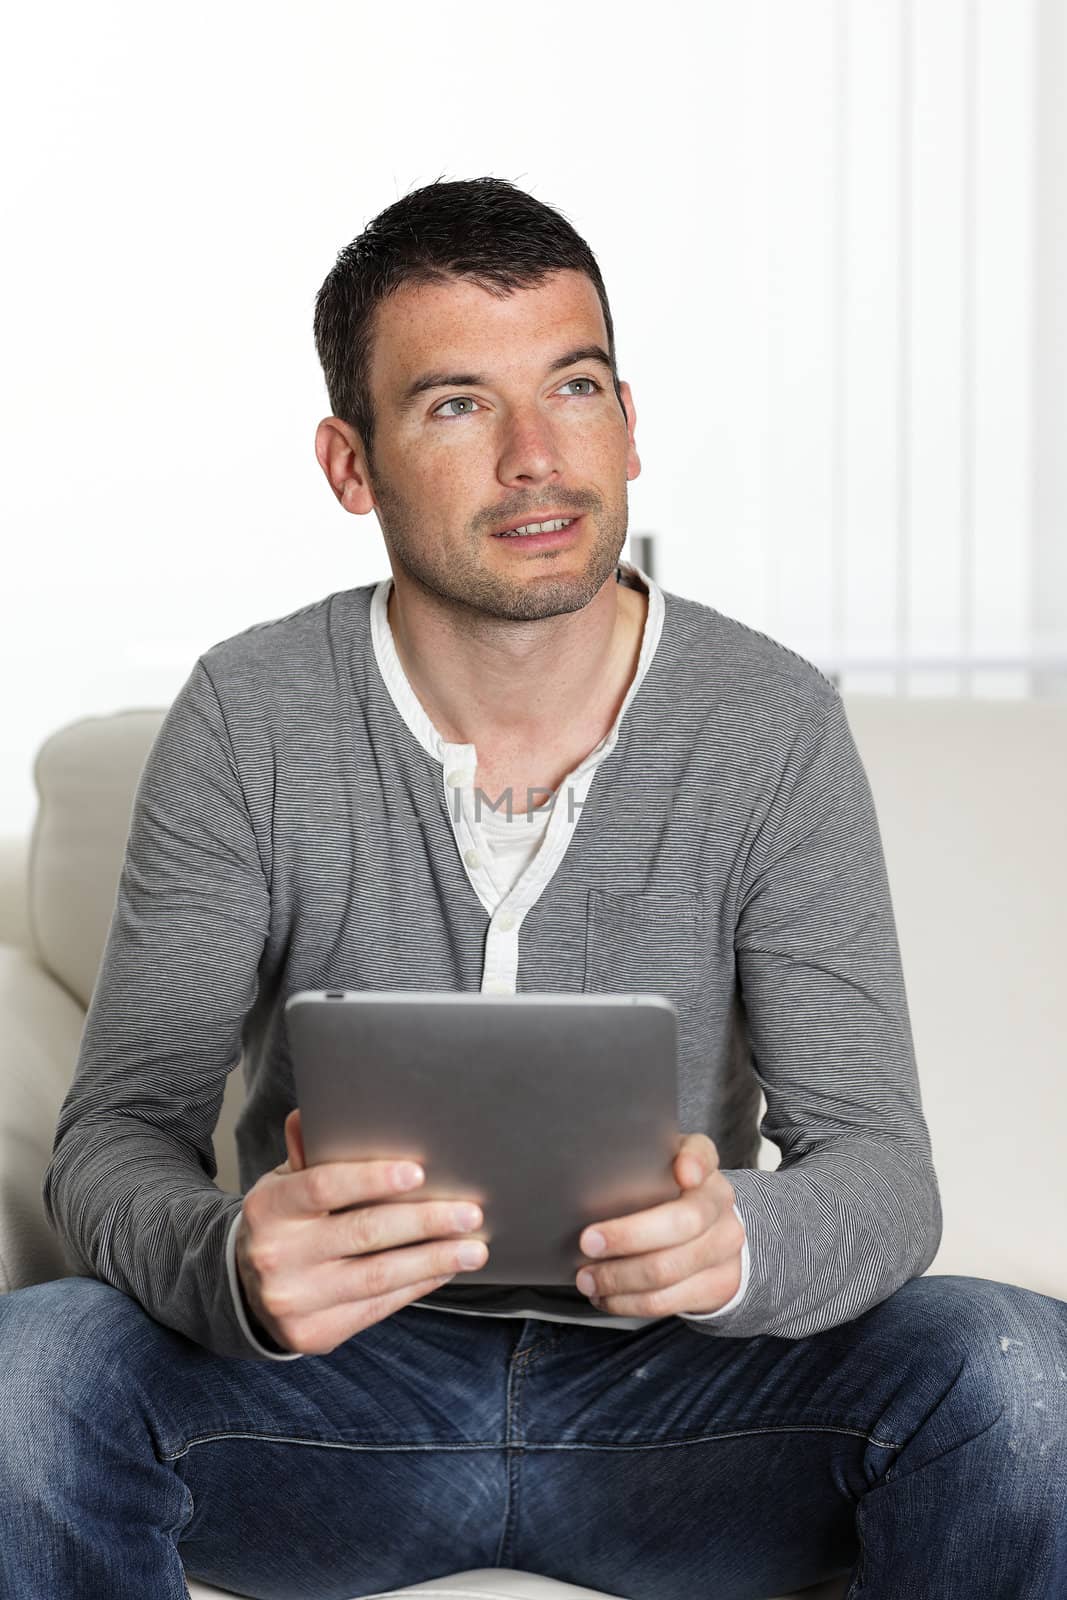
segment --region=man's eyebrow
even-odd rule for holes
[[[489,377],[477,374],[437,370],[424,373],[407,386],[399,398],[397,408],[400,414],[410,410],[420,394],[438,388],[457,388],[486,385],[492,381]],[[579,363],[597,362],[613,377],[613,370],[607,353],[597,344],[586,344],[574,348],[555,359],[548,365],[547,372],[553,373]]]

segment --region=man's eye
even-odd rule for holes
[[[471,411],[455,413],[444,412],[442,408],[455,404],[469,403],[473,405],[478,404],[469,396],[458,396],[445,400],[430,414],[445,420],[459,416],[472,415]],[[565,388],[577,383],[590,384],[593,392],[599,392],[601,387],[597,381],[586,377],[582,377],[566,381],[560,388]]]
[[[472,397],[465,396],[454,397],[441,403],[439,407],[435,409],[432,415],[437,416],[441,414],[441,406],[447,406],[467,402],[473,403]],[[469,411],[462,413],[453,413],[447,414],[452,416],[472,414]]]

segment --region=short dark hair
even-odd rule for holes
[[[313,334],[333,413],[360,433],[368,460],[372,460],[375,419],[368,385],[374,312],[378,304],[403,285],[446,282],[449,277],[462,277],[501,297],[520,287],[535,286],[554,271],[568,269],[586,273],[596,288],[604,316],[615,391],[624,410],[617,372],[613,322],[603,281],[594,253],[562,214],[501,178],[486,177],[446,182],[439,179],[402,197],[374,218],[357,238],[343,248],[316,297]]]

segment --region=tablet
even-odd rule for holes
[[[307,1162],[410,1158],[422,1164],[426,1180],[416,1190],[371,1203],[449,1198],[477,1201],[484,1223],[468,1237],[485,1239],[490,1253],[482,1269],[457,1272],[455,1283],[569,1286],[584,1259],[577,1242],[585,1226],[652,1207],[679,1196],[672,1168],[680,1146],[677,1095],[677,1013],[670,999],[656,994],[512,994],[332,990],[295,992],[284,1007]]]

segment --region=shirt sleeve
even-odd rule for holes
[[[226,1257],[227,1239],[241,1213],[241,1197],[218,1189],[212,1139],[229,1073],[241,1058],[244,1021],[258,994],[258,965],[269,928],[270,891],[219,702],[202,659],[174,699],[148,756],[137,790],[112,920],[82,1036],[72,1085],[62,1105],[42,1192],[48,1221],[87,1273],[124,1291],[156,1320],[220,1355],[265,1360],[271,1355],[251,1334],[235,1303]]]
[[[746,1235],[741,1254],[742,1269],[741,1280],[737,1292],[726,1305],[711,1313],[679,1313],[683,1320],[694,1321],[708,1321],[722,1317],[740,1305],[746,1292],[751,1270],[751,1258],[746,1229]],[[744,1227],[744,1218],[736,1202],[732,1209]]]
[[[887,874],[872,795],[838,692],[803,718],[772,793],[752,821],[738,890],[734,942],[738,988],[754,1069],[768,1105],[759,1131],[782,1151],[777,1171],[728,1170],[752,1253],[745,1294],[711,1317],[686,1319],[712,1337],[769,1335],[796,1340],[853,1319],[926,1270],[936,1254],[943,1229],[940,1197],[923,1110]]]

